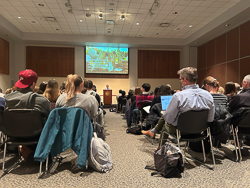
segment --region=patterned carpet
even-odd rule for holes
[[[153,164],[153,153],[157,146],[159,135],[153,140],[153,145],[146,139],[144,135],[134,135],[126,133],[126,122],[119,113],[111,112],[107,112],[105,119],[105,133],[107,137],[106,142],[110,145],[112,154],[113,168],[110,173],[104,174],[96,172],[91,169],[85,170],[78,169],[76,166],[77,156],[70,149],[61,154],[66,157],[61,165],[57,167],[54,173],[47,175],[42,179],[38,179],[39,166],[32,166],[24,163],[20,166],[5,176],[0,181],[0,187],[88,187],[148,187],[218,187],[222,188],[227,187],[249,187],[250,167],[249,157],[243,159],[242,163],[236,163],[217,154],[215,156],[216,162],[216,166],[214,170],[210,170],[197,162],[189,161],[185,161],[185,172],[184,177],[167,179],[159,176],[151,176],[152,170],[147,170],[143,168],[148,164]],[[232,144],[223,145],[221,150],[231,157],[235,157],[232,151],[233,149]],[[8,153],[7,167],[14,162],[17,157]],[[212,163],[211,157],[208,153],[206,164],[211,165]],[[201,153],[190,152],[192,156],[202,157]],[[0,167],[2,170],[2,159],[3,153],[1,150],[0,155]],[[4,172],[0,169],[0,175]]]

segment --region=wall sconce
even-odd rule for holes
[[[102,20],[103,19],[103,15],[101,14],[99,14],[99,19]]]
[[[123,20],[125,20],[125,16],[123,15],[121,15],[120,19]]]

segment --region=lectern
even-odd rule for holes
[[[104,105],[111,105],[112,103],[112,90],[108,89],[104,89],[103,91]]]

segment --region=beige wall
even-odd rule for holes
[[[0,75],[0,87],[2,88],[2,92],[4,93],[6,89],[10,88],[9,83],[10,82],[6,82],[6,80],[10,80],[10,76],[9,75],[1,74]]]

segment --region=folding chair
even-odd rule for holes
[[[206,165],[208,168],[213,170],[215,166],[215,162],[213,148],[210,130],[210,128],[208,125],[207,120],[208,114],[208,110],[195,111],[191,110],[183,113],[179,116],[177,125],[176,134],[177,135],[169,133],[167,130],[164,130],[162,137],[161,143],[162,143],[164,135],[165,134],[171,135],[172,137],[176,138],[178,143],[178,147],[180,148],[180,141],[186,141],[184,152],[185,157],[188,158],[185,154],[186,147],[189,142],[201,141],[202,145],[203,155],[204,160],[202,162],[198,159],[196,159],[197,161],[203,163],[204,161],[205,163],[206,159],[204,147],[204,139],[209,137],[210,144],[213,162],[213,167],[210,167]]]
[[[40,134],[43,128],[44,123],[44,119],[42,113],[31,109],[10,109],[3,112],[2,121],[0,125],[0,130],[4,133],[5,137],[4,144],[4,152],[2,169],[4,170],[5,168],[6,153],[7,145],[32,145],[37,144],[39,137]],[[19,153],[19,158],[17,162],[13,165],[4,171],[4,172],[0,178],[7,174],[12,170],[18,166],[23,160],[23,158],[20,154],[20,151]]]
[[[34,157],[36,161],[44,162],[46,159],[46,169],[43,173],[39,178],[41,177],[52,169],[54,164],[58,162],[61,163],[63,158],[58,155],[70,147],[78,156],[78,167],[81,168],[88,167],[88,162],[87,162],[91,140],[93,135],[93,127],[90,119],[88,115],[84,110],[80,108],[68,107],[63,108],[56,108],[52,110],[47,120],[40,137],[37,146]],[[51,152],[51,156],[56,158],[51,165],[48,171],[48,156]],[[42,168],[41,164],[39,173],[41,174]]]
[[[243,146],[244,142],[245,136],[250,136],[250,112],[248,111],[245,116],[238,124],[235,128],[235,131],[237,143],[239,155],[239,162],[241,162],[242,158],[241,150],[241,146]],[[241,144],[239,141],[238,134],[243,136],[242,140],[241,138]],[[237,150],[235,150],[236,154],[237,156]]]

